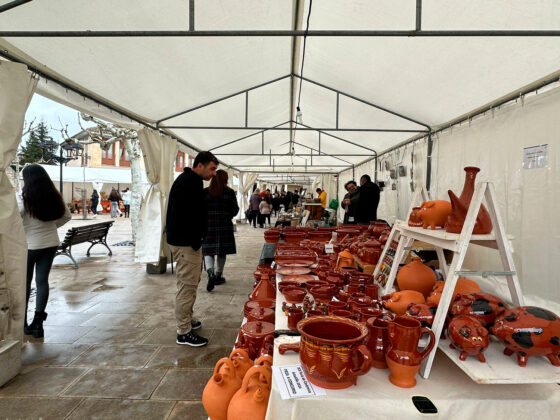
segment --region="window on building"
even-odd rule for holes
[[[183,152],[178,152],[175,163],[176,168],[174,169],[178,172],[182,172],[185,167],[185,153]]]
[[[115,163],[115,144],[111,144],[107,150],[102,150],[102,164],[114,165]]]

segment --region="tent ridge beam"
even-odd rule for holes
[[[222,153],[216,152],[215,155],[220,156],[264,156],[260,153]],[[315,154],[309,153],[311,154],[305,154],[297,153],[296,156],[306,156],[325,157],[336,157],[333,155],[329,155],[325,153]],[[371,157],[371,154],[367,154],[338,154],[335,156],[356,157],[362,156],[367,157]],[[289,154],[285,153],[269,153],[268,156],[290,156]],[[316,149],[312,149],[313,151],[317,151]]]
[[[322,154],[320,153],[321,156],[330,157],[337,159],[348,164],[349,165],[353,164],[352,163],[337,156],[330,154],[329,154],[322,152]],[[293,144],[301,146],[308,149],[312,152],[317,150],[311,147],[295,141],[294,139]]]
[[[225,100],[243,94],[248,94],[248,92],[274,83],[289,77],[291,77],[291,73],[283,76],[268,81],[236,92],[216,99],[208,102],[188,109],[163,118],[156,121],[156,126],[159,126],[164,121],[183,115],[202,108]],[[243,128],[242,126],[238,128]]]
[[[276,164],[275,166],[276,168],[289,167],[310,167],[312,166],[304,164],[300,164],[280,165]],[[255,167],[265,167],[269,169],[270,165],[261,165],[249,164],[247,165],[239,165],[237,166],[241,168],[246,167],[252,168]],[[327,165],[330,167],[334,167],[347,168],[351,167],[351,163],[350,165]],[[322,167],[326,165],[324,165],[314,165],[317,167]]]
[[[159,128],[176,129],[197,129],[220,130],[238,130],[279,131],[325,131],[331,131],[368,132],[393,132],[416,133],[428,133],[429,130],[392,129],[378,128],[345,128],[323,127],[318,128],[306,127],[270,127],[236,126],[186,126],[180,125],[176,126],[173,125],[169,126],[159,126]]]
[[[394,111],[388,109],[363,99],[339,90],[316,81],[296,74],[293,76],[300,78],[300,79],[315,85],[334,92],[338,95],[342,95],[359,102],[372,107],[396,116],[406,120],[425,127],[430,131],[430,126],[427,124],[406,116]],[[337,115],[338,113],[338,100],[337,102]]]
[[[133,30],[129,31],[115,30],[79,30],[77,31],[0,31],[0,37],[48,37],[83,38],[104,37],[108,38],[121,37],[301,37],[305,36],[312,37],[556,37],[560,36],[560,30],[311,30],[307,32],[303,30],[173,30]]]

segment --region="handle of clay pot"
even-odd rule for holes
[[[231,372],[235,372],[235,368],[232,361],[228,358],[223,358],[219,360],[218,361],[215,366],[213,375],[215,375],[219,373],[219,371],[223,364],[226,364]]]
[[[429,334],[430,338],[430,340],[428,344],[420,353],[421,359],[424,359],[430,352],[433,348],[435,344],[435,336],[432,330],[431,330],[427,328],[423,327],[421,331],[421,335],[425,334],[425,333]]]
[[[293,351],[299,353],[300,345],[300,343],[290,343],[288,344],[280,344],[278,350],[279,348],[279,352],[282,356],[286,351]]]
[[[256,375],[262,375],[266,380],[268,386],[271,386],[271,369],[264,366],[253,366],[247,371],[243,379],[242,385],[239,393],[244,393],[248,392],[249,384],[250,379]]]
[[[361,343],[355,350],[361,354],[363,360],[361,366],[357,369],[352,369],[351,372],[352,375],[357,376],[363,375],[369,371],[371,366],[372,356],[371,352],[368,347]]]

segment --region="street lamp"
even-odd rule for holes
[[[63,165],[67,164],[70,160],[77,159],[83,155],[84,147],[71,139],[67,139],[60,143],[57,143],[50,138],[38,144],[41,149],[50,153],[51,159],[57,162],[60,166],[60,172],[59,189],[62,196],[63,193]],[[59,155],[58,157],[54,153],[58,147],[59,149]],[[66,157],[63,156],[63,152],[66,152]]]

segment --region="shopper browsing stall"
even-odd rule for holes
[[[325,209],[327,206],[327,195],[326,191],[322,190],[321,188],[317,188],[316,191],[318,195],[319,200],[320,198],[322,208]]]
[[[260,214],[259,209],[259,205],[262,200],[262,198],[260,194],[260,190],[257,188],[253,193],[250,198],[250,211],[251,209],[253,220],[252,218],[253,223],[253,227],[255,227],[256,229],[257,219],[258,219]]]
[[[223,273],[227,255],[236,253],[236,248],[232,218],[239,212],[239,208],[234,190],[227,186],[228,178],[227,172],[223,170],[218,170],[209,187],[205,189],[205,202],[208,218],[208,230],[202,246],[202,251],[204,256],[205,266],[208,276],[207,291],[212,291],[215,285],[220,285],[226,282]]]
[[[187,167],[181,175],[173,183],[169,196],[166,220],[166,228],[167,242],[177,263],[177,290],[175,302],[175,313],[177,324],[177,345],[203,346],[208,343],[208,339],[201,337],[193,331],[201,327],[203,323],[193,318],[193,308],[196,298],[198,285],[200,280],[202,263],[202,243],[207,231],[207,216],[204,197],[203,180],[210,180],[215,176],[218,165],[218,160],[212,153],[207,151],[198,153],[193,163],[193,169]]]
[[[354,215],[356,223],[369,225],[370,222],[377,220],[377,210],[380,198],[380,190],[377,184],[373,183],[369,175],[365,174],[360,179],[360,186],[357,191],[350,199],[349,203],[355,207]]]
[[[343,221],[344,224],[355,224],[355,205],[351,203],[350,199],[353,195],[357,193],[358,188],[356,182],[353,180],[347,182],[344,186],[347,192],[344,197],[343,203],[342,201],[341,206],[345,211]]]

